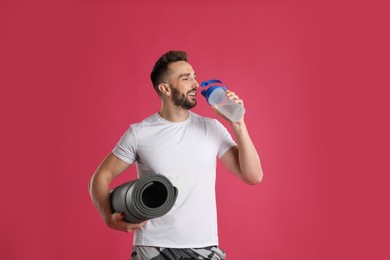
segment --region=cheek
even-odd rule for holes
[[[181,96],[184,95],[184,96],[187,95],[188,91],[189,91],[188,87],[184,86],[182,85],[184,84],[180,85],[179,85],[177,89]]]

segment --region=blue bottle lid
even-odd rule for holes
[[[208,88],[201,91],[201,93],[206,99],[209,104],[210,106],[210,104],[208,101],[209,96],[210,96],[213,91],[219,88],[223,88],[226,92],[226,88],[222,81],[221,81],[217,79],[213,79],[211,80],[203,81],[200,85],[201,87],[205,87],[209,86]]]

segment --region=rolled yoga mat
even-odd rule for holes
[[[112,190],[110,194],[110,199],[111,207],[113,212],[123,212],[125,215],[125,221],[132,223],[137,223],[154,218],[160,217],[168,213],[172,208],[176,200],[178,192],[176,187],[174,187],[168,178],[160,174],[152,174],[123,184]]]

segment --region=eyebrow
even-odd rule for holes
[[[180,73],[179,78],[187,76],[187,77],[191,75],[192,73],[184,73],[185,74],[181,74]],[[194,75],[194,78],[196,76],[196,72],[193,73]]]

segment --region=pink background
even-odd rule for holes
[[[261,157],[265,175],[263,183],[257,186],[247,186],[219,167],[217,183],[220,245],[228,254],[228,259],[244,260],[251,259],[283,260],[390,259],[389,158],[389,11],[384,1],[351,2],[305,1],[138,1],[110,0],[88,1],[4,1],[0,2],[0,46],[1,180],[0,259],[129,259],[133,235],[112,231],[106,227],[91,202],[87,188],[90,178],[97,166],[132,122],[137,122],[159,110],[160,104],[148,78],[156,58],[170,49],[186,50],[200,80],[219,78],[246,101],[246,121]],[[200,97],[195,112],[214,117],[204,99]],[[117,184],[136,177],[133,167],[113,184]]]

